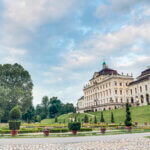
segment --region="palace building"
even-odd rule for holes
[[[115,70],[111,69],[107,66],[105,62],[104,62],[102,66],[102,70],[98,71],[100,72],[95,72],[92,79],[90,80],[88,84],[84,86],[83,90],[84,94],[84,96],[79,99],[77,105],[77,112],[84,113],[84,112],[95,111],[107,110],[111,109],[124,107],[127,102],[131,103],[133,106],[142,105],[146,105],[150,103],[150,68],[142,72],[142,74],[135,81],[132,75],[128,75],[120,74]]]

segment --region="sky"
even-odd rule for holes
[[[36,105],[41,103],[42,97],[46,95],[50,97],[57,96],[64,103],[70,102],[76,104],[78,99],[83,95],[83,87],[92,77],[95,72],[101,70],[103,61],[105,60],[108,66],[116,70],[120,73],[131,74],[132,72],[135,78],[150,65],[150,0],[67,0],[0,0],[0,64],[10,63],[12,64],[17,63],[21,64],[31,75],[34,84],[33,93],[33,104]]]

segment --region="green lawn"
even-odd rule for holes
[[[131,110],[132,122],[138,122],[139,124],[143,124],[144,122],[148,122],[149,125],[150,123],[150,105],[146,106],[131,107],[130,110]],[[119,123],[121,122],[123,123],[125,119],[125,109],[117,109],[115,110],[103,111],[104,118],[106,123],[110,123],[111,116],[111,112],[115,113],[114,114],[115,123]],[[74,118],[75,114],[65,114],[66,115],[62,115],[58,117],[58,122],[64,123],[64,119],[66,123],[69,122],[70,118]],[[89,118],[92,118],[94,121],[94,116],[95,114],[99,123],[100,119],[100,112],[90,112],[92,113],[88,113]],[[45,124],[49,124],[54,123],[54,119],[46,119],[41,121],[43,122],[41,123]],[[77,115],[77,119],[83,120],[82,119],[84,118],[85,114],[76,114]]]

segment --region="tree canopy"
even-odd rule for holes
[[[32,103],[32,92],[33,84],[29,72],[26,70],[20,65],[16,63],[16,64],[13,65],[9,64],[0,65],[0,84],[1,82],[0,89],[0,108],[1,110],[5,110],[3,115],[2,119],[7,121],[8,120],[9,112],[14,106],[19,105],[23,113],[26,112],[26,111]]]

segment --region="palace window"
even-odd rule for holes
[[[122,86],[122,83],[120,83],[120,86]]]
[[[132,89],[130,91],[132,96]]]
[[[120,90],[120,95],[122,95],[122,90]]]
[[[147,85],[145,85],[145,89],[147,92],[148,88]]]
[[[115,90],[115,94],[117,94],[117,90]]]

